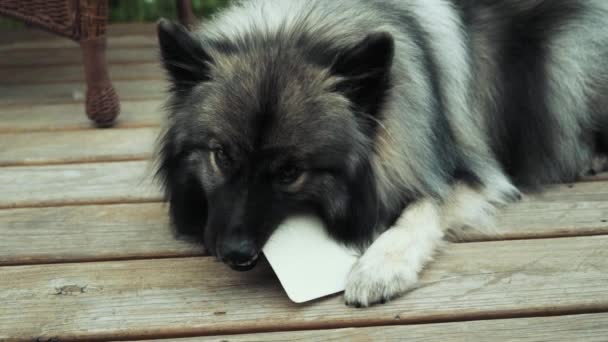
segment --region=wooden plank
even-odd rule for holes
[[[545,201],[560,201],[567,199],[574,202],[578,201],[601,202],[608,200],[608,182],[597,180],[599,181],[580,182],[568,184],[551,185],[546,187],[539,193],[531,194],[532,197]]]
[[[29,208],[6,210],[0,210],[0,265],[11,265],[76,261],[110,260],[196,256],[204,255],[204,250],[201,246],[181,240],[175,239],[169,226],[167,210],[162,203],[146,203],[142,204],[132,204],[73,206],[45,208]]]
[[[169,229],[166,225],[167,214],[160,203],[144,204],[89,206],[71,206],[46,208],[6,209],[0,211],[0,265],[8,265],[56,262],[70,262],[152,257],[191,256],[193,251],[168,235]],[[488,235],[470,234],[463,241],[484,241],[510,239],[523,239],[608,234],[608,202],[576,202],[565,199],[561,201],[546,201],[527,199],[521,203],[510,206],[499,215],[497,229]],[[105,216],[99,220],[91,220],[90,217],[102,217],[97,212],[114,212],[116,217]],[[82,248],[84,241],[97,241],[88,248]],[[589,196],[593,196],[593,188],[589,188]],[[156,243],[142,243],[142,239]]]
[[[385,305],[362,310],[345,307],[341,296],[334,296],[299,306],[289,301],[268,266],[264,263],[250,273],[233,272],[209,257],[7,267],[0,268],[0,296],[3,306],[0,316],[0,339],[30,339],[55,337],[59,339],[138,339],[164,337],[369,326],[503,318],[538,315],[554,315],[608,311],[608,236],[476,243],[451,245],[423,274],[420,287],[404,297]]]
[[[146,202],[159,201],[161,197],[155,184],[151,181],[152,165],[146,161],[131,161],[125,162],[81,164],[54,165],[50,166],[20,166],[0,168],[0,184],[2,184],[2,195],[0,199],[0,208],[35,207],[77,204],[93,204],[131,202]]]
[[[0,85],[0,106],[5,105],[42,104],[59,103],[72,103],[76,101],[81,102],[84,100],[85,92],[85,84],[81,82],[65,82],[67,83],[47,84],[2,85]],[[112,82],[121,100],[156,100],[165,98],[167,86],[166,82],[158,80],[137,80],[133,81],[120,81]]]
[[[24,67],[29,66],[48,66],[71,65],[82,65],[82,53],[79,46],[60,48],[59,49],[53,48],[44,49],[40,48],[34,49],[24,49],[0,51],[0,68]],[[158,62],[159,58],[159,51],[157,46],[150,46],[134,47],[133,46],[108,49],[106,52],[106,57],[109,64],[129,64],[147,62]]]
[[[16,40],[25,34],[15,34],[12,41],[8,42],[0,42],[0,52],[4,52],[28,49],[28,50],[49,49],[57,49],[75,48],[79,45],[72,40],[49,34],[48,39],[44,39],[26,40]],[[158,40],[155,34],[155,30],[149,33],[135,33],[124,36],[112,36],[107,39],[107,49],[135,47],[151,47],[158,46]],[[10,37],[12,33],[6,33],[5,35]]]
[[[497,218],[496,230],[490,234],[483,235],[478,233],[471,233],[465,241],[478,241],[508,239],[525,239],[551,237],[562,237],[588,235],[608,234],[608,201],[581,201],[565,199],[558,201],[528,200],[524,202],[513,204],[502,210]],[[595,196],[590,190],[589,195]]]
[[[53,83],[80,82],[84,82],[84,74],[82,65],[70,65],[66,66],[55,66],[51,67],[37,66],[22,67],[0,68],[0,83],[7,85],[10,84],[15,85],[27,83]],[[124,64],[110,65],[109,69],[110,76],[113,81],[130,80],[165,80],[165,75],[158,62],[152,63],[131,64],[127,65]]]
[[[23,28],[4,29],[2,35],[0,35],[0,46],[4,47],[23,48],[33,47],[31,48],[45,47],[45,44],[56,44],[57,42],[66,43],[57,47],[74,46],[75,43],[70,40],[43,30],[35,28],[21,27]],[[156,25],[153,23],[113,23],[108,26],[107,30],[108,44],[112,44],[117,39],[125,37],[145,37],[156,38]]]
[[[310,341],[314,342],[337,341],[351,341],[355,342],[370,341],[401,341],[405,340],[421,342],[430,341],[460,342],[479,341],[489,341],[498,342],[502,341],[535,342],[541,341],[564,342],[582,341],[589,342],[605,342],[608,335],[608,314],[604,313],[594,314],[571,315],[561,316],[490,320],[402,326],[390,326],[359,328],[352,328],[251,334],[155,340],[150,340],[146,342],[166,342],[215,341],[235,342],[256,341]]]
[[[548,186],[543,192],[525,195],[522,201],[510,205],[500,210],[497,219],[496,229],[487,235],[474,232],[469,233],[464,241],[480,241],[506,239],[521,239],[608,234],[608,182],[603,181],[585,182],[570,184]]]
[[[111,129],[57,132],[36,132],[0,134],[0,166],[57,164],[62,163],[115,161],[124,160],[145,160],[150,158],[159,133],[159,128],[135,128],[131,129]]]
[[[0,108],[0,133],[13,132],[69,130],[96,129],[86,116],[84,110],[84,103],[69,103],[67,104],[48,104],[13,106]],[[162,100],[126,101],[121,98],[121,113],[115,127],[119,128],[150,127],[159,126],[162,120]]]

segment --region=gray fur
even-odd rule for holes
[[[431,86],[423,66],[423,54],[412,41],[411,33],[406,30],[407,23],[392,20],[393,13],[383,11],[381,6],[387,5],[402,9],[418,21],[427,35],[439,71],[445,112],[458,145],[458,151],[485,185],[501,177],[501,167],[489,145],[496,106],[510,99],[499,99],[495,91],[498,80],[492,39],[495,28],[484,26],[467,28],[455,8],[458,1],[432,0],[390,1],[339,0],[335,1],[256,0],[244,1],[205,24],[197,31],[202,38],[237,39],[252,34],[262,35],[281,29],[308,30],[316,39],[330,41],[336,46],[352,46],[368,33],[383,31],[388,32],[395,38],[396,54],[392,70],[395,83],[382,112],[381,129],[373,142],[376,152],[373,163],[381,196],[386,205],[396,205],[404,192],[440,196],[450,187],[441,162],[434,157],[430,132],[434,130]],[[551,86],[547,90],[555,125],[556,135],[560,137],[554,143],[560,157],[534,168],[526,178],[532,183],[572,180],[581,170],[589,166],[595,153],[594,147],[581,140],[579,136],[587,134],[607,117],[605,106],[590,107],[595,102],[605,103],[608,74],[608,6],[604,0],[576,1],[584,7],[584,13],[576,20],[563,27],[551,37],[550,47],[551,55],[546,62]],[[228,67],[239,65],[247,73],[247,67],[242,64],[245,60],[273,59],[271,53],[263,56],[235,56]],[[539,4],[541,0],[518,1],[521,11]],[[487,13],[488,20],[501,13]],[[492,25],[489,21],[481,25]]]
[[[339,239],[365,247],[375,235],[389,228],[409,204],[426,198],[456,209],[463,205],[451,203],[455,185],[466,185],[460,197],[472,198],[473,188],[480,194],[479,207],[492,212],[494,206],[515,200],[520,195],[517,188],[573,180],[586,170],[596,169],[608,149],[608,2],[601,0],[521,0],[517,1],[431,0],[253,0],[239,2],[201,26],[191,37],[165,22],[159,25],[164,62],[176,87],[169,102],[170,116],[162,146],[160,174],[164,179],[169,200],[177,203],[173,222],[201,225],[192,230],[204,230],[205,244],[221,257],[222,238],[236,234],[254,240],[260,249],[280,220],[290,212],[285,203],[316,203],[324,215],[346,226],[332,233]],[[388,74],[390,85],[370,108],[380,108],[372,115],[354,105],[357,100],[337,91],[349,76],[334,71],[343,53],[365,41],[372,36],[391,58]],[[208,209],[198,220],[190,209],[191,220],[180,221],[180,207],[189,201],[180,189],[175,174],[194,178],[202,187],[200,200]],[[302,178],[284,188],[275,183],[279,167],[288,159],[306,160]],[[182,54],[197,51],[201,56],[186,63],[172,53],[171,37],[192,40]],[[230,153],[234,169],[228,172],[217,165],[215,144]],[[450,229],[472,224],[472,213],[458,215],[450,211]],[[292,149],[269,159],[260,154],[275,147]],[[184,153],[190,158],[186,166],[175,167]],[[272,211],[282,213],[271,218],[259,214]],[[171,67],[178,68],[178,76],[171,74]],[[381,37],[391,37],[391,47]],[[188,169],[187,176],[176,172]]]

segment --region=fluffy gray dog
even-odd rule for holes
[[[280,222],[293,212],[314,212],[324,220],[330,234],[342,242],[359,247],[363,253],[347,279],[346,302],[360,307],[386,301],[415,287],[419,273],[432,258],[448,231],[460,237],[467,227],[487,231],[497,207],[520,198],[519,189],[532,189],[545,183],[571,181],[590,168],[601,169],[608,147],[608,0],[257,0],[238,2],[194,32],[164,20],[158,23],[162,60],[171,82],[168,123],[159,147],[159,176],[164,182],[172,220],[178,232],[200,237],[210,252],[238,271],[253,268],[263,245]]]

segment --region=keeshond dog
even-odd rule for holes
[[[421,270],[430,261],[447,234],[462,236],[469,229],[487,230],[497,208],[520,198],[520,190],[536,189],[542,184],[572,181],[586,171],[603,167],[608,147],[608,0],[254,0],[238,2],[192,32],[166,20],[159,21],[158,32],[162,61],[170,80],[167,127],[159,143],[159,176],[163,182],[172,220],[177,232],[202,239],[208,251],[238,271],[252,269],[265,242],[282,220],[295,212],[313,212],[321,217],[333,238],[362,250],[362,255],[350,273],[344,295],[347,305],[364,306],[387,301],[415,287]]]

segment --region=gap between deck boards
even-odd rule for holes
[[[345,308],[341,297],[333,296],[303,305],[289,303],[266,263],[249,273],[221,272],[225,267],[206,258],[131,261],[85,265],[36,266],[4,268],[6,277],[0,281],[7,297],[23,303],[26,314],[23,326],[7,327],[5,334],[35,334],[39,331],[67,340],[121,340],[181,336],[194,336],[282,331],[325,329],[447,322],[608,312],[608,303],[603,286],[607,278],[602,269],[606,266],[605,249],[607,241],[605,237],[564,240],[477,243],[469,246],[455,245],[446,249],[422,275],[419,288],[386,305],[363,310]],[[56,297],[51,294],[53,287],[71,284],[87,285],[92,289],[80,295]],[[43,305],[44,311],[28,312],[27,307]],[[14,324],[16,319],[6,316],[3,324]],[[163,277],[158,270],[175,270]],[[262,297],[265,305],[254,306]],[[97,321],[98,315],[103,315],[107,320]],[[81,311],[84,302],[90,310]],[[9,306],[8,313],[18,310]],[[225,315],[214,315],[219,309]],[[60,331],[64,335],[52,335]]]
[[[210,333],[205,331],[198,332],[195,330],[186,332],[178,331],[154,332],[150,334],[115,334],[90,338],[61,339],[62,342],[81,342],[89,341],[93,342],[112,341],[148,341],[165,342],[162,340],[183,339],[201,337],[201,338],[226,337],[245,335],[250,335],[278,333],[301,333],[309,331],[327,331],[345,329],[357,329],[391,327],[426,326],[438,324],[493,321],[533,318],[543,318],[599,314],[608,313],[608,306],[588,307],[584,308],[574,307],[551,311],[547,310],[515,310],[510,312],[498,313],[489,312],[482,314],[462,315],[455,319],[451,315],[439,316],[429,319],[398,320],[389,323],[384,320],[376,321],[372,319],[366,322],[359,322],[347,325],[341,324],[312,324],[308,326],[295,326],[285,325],[281,326],[252,328],[239,330],[218,330]],[[231,342],[222,338],[221,342]]]
[[[186,240],[176,239],[170,228],[166,202],[151,199],[146,203],[122,203],[67,205],[5,209],[0,210],[0,265],[19,265],[69,263],[175,257],[186,257],[205,254],[196,246],[192,245]],[[544,197],[529,197],[502,210],[497,217],[497,226],[492,234],[469,233],[460,243],[476,242],[531,240],[553,238],[565,238],[581,236],[599,236],[608,234],[608,204],[598,200],[605,190],[605,183],[599,183],[599,187],[585,185],[572,196],[579,197],[588,196],[589,201],[574,201],[567,195],[568,187],[556,187],[548,190]],[[41,242],[35,250],[29,251],[29,243],[19,243],[33,238]],[[81,245],[94,242],[94,248],[82,250]],[[54,242],[59,234],[62,248],[56,248]],[[88,227],[84,232],[79,227]],[[126,248],[129,243],[132,247]]]
[[[180,259],[197,258],[199,257],[214,258],[204,251],[201,252],[193,251],[191,252],[183,252],[167,253],[162,255],[156,254],[146,255],[99,257],[94,256],[60,260],[51,260],[47,257],[19,259],[4,262],[0,260],[0,270],[4,267],[33,266],[40,265],[80,264],[126,261],[151,260]],[[607,236],[608,232],[597,232],[595,233],[584,233],[573,235],[548,234],[543,236],[525,237],[525,236],[513,238],[505,237],[491,237],[467,240],[459,241],[450,241],[449,243],[457,244],[461,245],[466,244],[494,242],[526,241],[527,240],[565,239],[579,237],[584,237]]]
[[[158,339],[152,340],[138,340],[142,342],[174,342],[217,341],[233,342],[242,341],[312,341],[316,342],[335,341],[351,341],[402,340],[407,336],[407,340],[420,341],[442,341],[446,342],[467,341],[510,341],[535,342],[549,339],[556,342],[589,341],[598,342],[605,342],[604,336],[608,335],[608,314],[591,314],[488,320],[431,324],[420,324],[400,326],[382,326],[363,328],[351,328],[281,332],[275,333],[243,334],[203,337]]]

